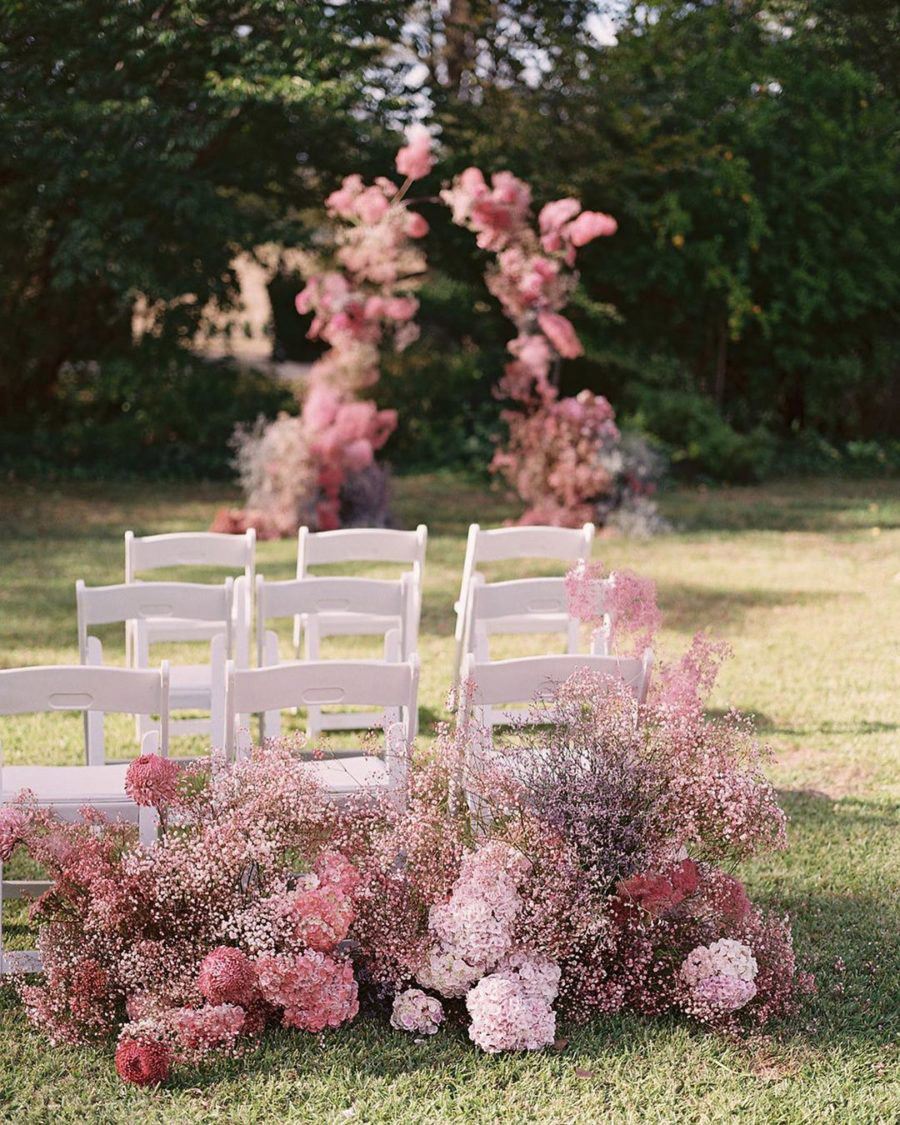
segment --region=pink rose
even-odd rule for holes
[[[540,327],[558,353],[565,358],[577,358],[583,354],[583,348],[570,321],[560,314],[549,312],[539,312],[538,321]]]

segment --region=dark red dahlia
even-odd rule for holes
[[[162,1083],[167,1079],[171,1068],[171,1052],[165,1044],[157,1042],[125,1039],[118,1046],[115,1057],[116,1071],[123,1080],[141,1086],[147,1086]]]

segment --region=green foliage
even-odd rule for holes
[[[131,311],[139,293],[158,316],[157,332],[182,342],[202,324],[209,301],[232,309],[238,296],[232,262],[236,252],[268,242],[299,243],[308,237],[303,209],[319,204],[324,193],[351,166],[384,167],[381,118],[393,105],[394,74],[381,63],[385,40],[396,39],[402,6],[394,0],[350,0],[346,3],[206,0],[56,0],[52,3],[6,3],[0,16],[0,252],[0,310],[5,328],[0,341],[0,411],[48,399],[62,363],[113,355],[129,345]]]
[[[207,362],[150,343],[136,352],[99,362],[80,362],[63,368],[51,401],[29,431],[0,432],[1,467],[20,476],[47,474],[81,477],[124,476],[228,479],[232,476],[230,440],[237,422],[252,422],[260,415],[274,417],[279,411],[297,408],[290,390],[263,373],[243,370],[228,361]]]

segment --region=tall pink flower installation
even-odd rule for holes
[[[520,522],[576,526],[595,517],[595,501],[610,492],[614,474],[604,455],[619,437],[612,408],[605,398],[585,391],[574,397],[560,398],[557,385],[560,360],[583,355],[582,345],[570,320],[562,314],[579,277],[574,270],[578,249],[596,238],[614,234],[618,225],[610,215],[584,210],[577,198],[561,198],[543,206],[534,227],[529,186],[509,172],[495,173],[489,185],[479,168],[468,168],[442,194],[456,222],[475,232],[478,246],[497,255],[486,275],[486,284],[518,331],[507,347],[511,356],[497,390],[516,405],[502,414],[509,431],[507,444],[497,449],[490,468],[504,476],[528,507]]]
[[[333,260],[311,276],[295,301],[300,315],[313,314],[308,336],[327,344],[327,350],[310,368],[299,418],[284,414],[270,424],[238,434],[238,467],[248,504],[243,512],[220,513],[216,524],[226,531],[254,524],[262,537],[291,535],[302,522],[321,531],[340,527],[350,481],[363,481],[361,511],[349,512],[352,522],[381,522],[386,517],[386,485],[374,458],[398,424],[395,410],[381,410],[366,396],[379,380],[381,351],[389,346],[400,352],[418,337],[416,287],[427,265],[419,243],[429,230],[427,220],[409,208],[407,194],[411,184],[427,175],[433,165],[430,133],[422,126],[415,126],[395,158],[401,183],[382,175],[369,185],[357,174],[350,175],[326,199],[327,214],[335,225]]]

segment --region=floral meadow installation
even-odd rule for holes
[[[276,1026],[306,1035],[336,1034],[360,1016],[382,1020],[386,1034],[412,1034],[426,1041],[456,1026],[486,1054],[550,1048],[561,1028],[622,1012],[687,1018],[730,1037],[757,1031],[794,1012],[814,981],[796,966],[789,921],[752,903],[736,871],[746,858],[785,847],[786,818],[762,769],[767,752],[740,713],[708,718],[703,706],[727,650],[700,633],[680,659],[665,665],[643,705],[620,682],[584,669],[558,684],[504,731],[482,729],[473,719],[442,727],[429,755],[413,754],[405,801],[366,791],[339,805],[331,802],[305,769],[302,742],[274,741],[235,762],[180,763],[145,754],[128,767],[127,790],[136,803],[156,809],[160,831],[154,844],[140,844],[136,828],[85,810],[79,823],[64,822],[23,796],[0,812],[0,860],[22,849],[54,883],[31,907],[44,975],[16,985],[29,1018],[54,1044],[109,1043],[119,1076],[136,1085],[155,1085],[219,1055],[240,1055]],[[603,615],[613,618],[612,646],[626,653],[653,641],[660,624],[654,587],[638,576],[617,574],[611,588],[601,567],[580,566],[568,577],[572,608],[592,628]]]

